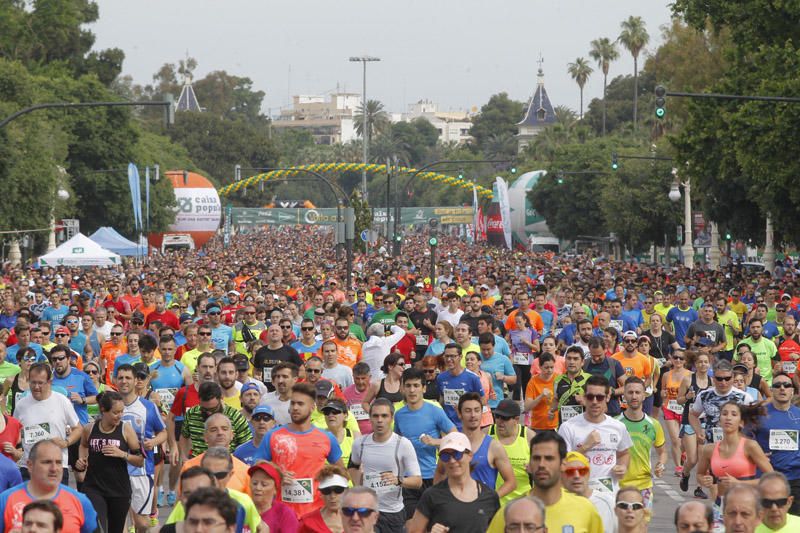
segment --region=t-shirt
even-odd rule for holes
[[[154,372],[158,373],[157,377],[151,380],[150,385],[153,391],[158,394],[162,410],[169,411],[174,403],[176,392],[184,385],[183,372],[185,367],[182,362],[176,361],[167,367],[161,360],[157,360],[150,367],[151,376]]]
[[[30,450],[34,444],[40,441],[56,437],[67,440],[66,430],[67,426],[74,427],[81,423],[70,400],[63,395],[52,392],[46,400],[37,401],[31,394],[22,398],[17,402],[13,416],[21,423],[23,430],[23,464],[27,461]],[[63,465],[68,465],[67,448],[62,450]]]
[[[685,349],[685,337],[690,325],[698,320],[699,316],[696,310],[690,307],[690,308],[683,310],[678,307],[674,307],[669,310],[666,316],[667,321],[673,325],[676,340],[681,347]]]
[[[242,462],[250,466],[254,464],[256,459],[255,456],[257,450],[257,446],[255,445],[253,440],[252,440],[240,445],[234,450],[233,455]]]
[[[4,455],[0,455],[0,493],[23,482],[20,471],[15,462]]]
[[[147,475],[152,476],[154,473],[154,450],[145,450],[144,445],[144,441],[152,438],[157,434],[164,430],[165,426],[157,409],[153,403],[146,399],[138,397],[130,404],[125,406],[122,418],[122,420],[130,423],[135,431],[139,441],[141,450],[145,452],[145,464],[141,467],[137,467],[128,463],[128,472],[130,476],[142,476]]]
[[[534,376],[528,382],[525,393],[525,400],[532,400],[542,394],[545,389],[550,391],[550,397],[544,396],[537,405],[532,408],[531,413],[531,424],[534,429],[539,430],[551,430],[556,428],[559,423],[559,416],[557,412],[552,419],[547,415],[555,394],[554,386],[556,375],[552,374],[549,380],[546,381],[542,379],[541,375]]]
[[[8,443],[12,445],[15,449],[20,440],[20,436],[21,424],[17,419],[9,415],[0,414],[3,418],[5,422],[5,427],[0,433],[0,454],[11,459],[12,455],[4,451],[3,444]]]
[[[62,386],[70,395],[74,392],[78,393],[81,398],[96,396],[98,392],[91,379],[88,374],[71,367],[69,375],[60,378],[57,374],[53,375],[52,385],[57,386]],[[80,421],[81,425],[86,425],[89,421],[87,406],[85,403],[80,403],[72,402],[76,413]]]
[[[448,527],[449,531],[461,533],[484,533],[493,517],[501,507],[496,491],[478,481],[478,495],[475,501],[467,502],[462,501],[455,497],[450,490],[448,481],[445,480],[425,490],[419,501],[416,510],[427,517],[430,525],[439,524]]]
[[[462,428],[462,424],[456,411],[459,399],[465,392],[477,392],[483,397],[485,393],[478,376],[471,372],[463,370],[460,374],[456,376],[449,371],[442,372],[436,378],[436,384],[441,396],[444,400],[443,404],[443,408],[448,417],[456,426],[459,432]]]
[[[232,329],[229,325],[221,324],[214,328],[211,329],[212,335],[212,342],[215,349],[223,350],[227,352],[229,346],[232,342]]]
[[[609,326],[615,328],[620,334],[626,331],[636,331],[638,326],[637,322],[633,320],[630,316],[622,313],[617,317],[611,316],[610,319]]]
[[[600,363],[594,363],[591,358],[587,358],[583,367],[584,371],[592,375],[600,375],[609,380],[612,390],[618,387],[618,379],[626,374],[618,360],[607,357],[605,357]],[[611,416],[617,416],[620,412],[620,407],[619,400],[612,394],[607,406],[607,414]]]
[[[799,517],[786,513],[786,523],[781,529],[771,529],[762,522],[754,530],[755,533],[791,533],[800,531],[800,517]]]
[[[360,361],[362,357],[362,343],[357,339],[353,337],[349,337],[343,340],[336,337],[333,340],[337,347],[338,355],[338,363],[346,366],[352,369],[356,363]]]
[[[562,488],[561,498],[555,503],[546,507],[545,525],[549,533],[604,533],[602,520],[596,509],[588,499],[570,492]],[[489,526],[487,533],[503,533],[505,529],[504,511],[502,509],[496,513]]]
[[[634,444],[630,449],[630,461],[629,466],[621,482],[622,486],[633,485],[641,490],[653,487],[651,462],[650,457],[652,448],[664,446],[665,440],[662,426],[658,421],[645,414],[641,420],[637,421],[631,420],[623,413],[616,418],[624,424]]]
[[[97,514],[88,498],[83,494],[65,485],[60,485],[58,491],[51,500],[57,505],[63,516],[63,533],[92,533],[98,529]],[[28,482],[14,486],[0,494],[0,532],[6,533],[22,531],[22,515],[24,507],[35,500],[28,491]]]
[[[695,340],[696,345],[703,347],[712,347],[724,341],[727,343],[727,337],[725,334],[725,328],[717,322],[713,322],[709,324],[704,323],[701,319],[690,325],[687,331],[686,336]]]
[[[755,357],[760,376],[766,381],[769,386],[772,382],[772,364],[777,352],[777,348],[774,342],[762,336],[757,342],[751,337],[747,337],[740,342],[739,345],[744,344],[750,347],[751,351]]]
[[[299,340],[291,344],[291,347],[295,349],[304,361],[310,358],[310,357],[318,355],[320,349],[322,345],[322,340],[316,340],[310,345],[306,345],[300,340]]]
[[[335,382],[341,388],[345,388],[351,386],[354,382],[351,368],[344,365],[338,364],[332,368],[323,368],[322,377]]]
[[[455,429],[455,426],[442,409],[428,402],[424,402],[419,409],[413,410],[407,405],[398,410],[395,414],[395,432],[411,441],[416,453],[423,479],[433,479],[436,467],[436,461],[437,447],[424,444],[419,438],[424,434],[436,439],[441,437]]]
[[[289,411],[290,399],[281,400],[277,391],[273,391],[268,393],[261,398],[260,405],[267,405],[273,408],[275,420],[277,425],[284,425],[291,422]]]
[[[729,401],[735,401],[742,404],[748,404],[752,403],[752,399],[744,392],[738,389],[732,387],[726,394],[720,395],[713,386],[709,388],[699,392],[690,409],[699,415],[705,414],[706,443],[715,442],[722,439],[722,435],[721,428],[718,428],[720,413],[722,405]],[[717,428],[717,438],[714,440],[714,428]]]
[[[652,373],[652,369],[651,358],[636,352],[633,357],[626,357],[622,352],[618,352],[611,356],[614,360],[618,361],[624,370],[626,377],[635,376],[643,380],[649,377]]]
[[[369,414],[363,407],[363,401],[369,388],[365,388],[362,392],[358,391],[355,384],[343,389],[343,395],[347,403],[349,412],[352,413],[357,422],[359,427],[359,431],[362,435],[366,435],[372,432],[372,427],[369,418]]]
[[[496,395],[496,399],[491,399],[487,402],[492,409],[504,398],[503,386],[503,382],[497,379],[495,373],[500,372],[505,376],[516,376],[512,363],[508,357],[496,353],[487,360],[481,353],[481,369],[491,375],[493,387]]]
[[[341,457],[341,449],[336,439],[331,433],[312,426],[309,430],[302,432],[295,431],[286,426],[281,426],[270,431],[263,439],[256,453],[256,459],[272,461],[282,469],[293,473],[295,481],[290,485],[282,485],[281,490],[281,500],[292,508],[298,516],[320,509],[323,504],[315,477],[326,461],[332,464],[337,462]]]
[[[626,427],[621,422],[606,415],[601,423],[588,422],[585,414],[573,418],[563,423],[557,432],[565,439],[569,451],[575,451],[578,445],[584,443],[592,431],[597,430],[601,438],[601,442],[592,448],[583,452],[592,466],[590,474],[589,485],[592,489],[612,492],[616,492],[619,486],[618,481],[612,476],[611,472],[616,463],[618,452],[627,450],[634,445]]]
[[[373,315],[369,325],[376,324],[380,324],[386,326],[390,326],[395,324],[395,320],[396,316],[400,311],[399,309],[395,309],[394,311],[390,312],[383,310],[377,312]]]
[[[272,349],[267,345],[260,347],[253,359],[253,363],[256,377],[261,379],[273,391],[271,371],[273,367],[282,362],[291,362],[299,367],[303,366],[303,361],[300,357],[295,349],[289,346],[283,345],[276,349]]]
[[[800,453],[798,453],[798,444],[800,440],[800,408],[793,405],[786,411],[779,410],[771,403],[766,403],[766,416],[760,418],[758,426],[755,430],[755,439],[766,454],[769,454],[770,462],[775,470],[783,473],[791,481],[800,480]]]
[[[375,442],[373,434],[360,437],[354,442],[350,458],[350,466],[355,467],[362,466],[362,485],[371,488],[377,492],[380,512],[393,513],[402,511],[404,507],[401,487],[381,481],[381,472],[387,472],[404,477],[421,475],[419,464],[412,443],[406,438],[393,433],[386,442]]]

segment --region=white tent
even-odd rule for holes
[[[40,266],[113,266],[121,263],[120,256],[102,247],[81,233],[80,232],[61,245],[52,252],[40,257]]]

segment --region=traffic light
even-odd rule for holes
[[[725,237],[726,240],[729,241],[732,239],[731,233],[730,232],[726,232]]]
[[[394,238],[397,243],[400,243],[402,240],[402,235],[398,234],[397,236],[396,234]]]
[[[656,86],[655,91],[655,114],[658,119],[663,119],[666,113],[666,88],[663,86]]]
[[[517,170],[515,166],[514,168],[513,165],[510,170],[511,174],[515,174]]]
[[[617,170],[619,166],[617,155],[616,152],[612,153],[612,157],[611,166],[612,170]]]
[[[430,246],[434,247],[438,245],[438,240],[436,236],[431,236],[428,242]]]
[[[564,183],[564,179],[562,175],[561,177],[560,174],[557,178],[557,183],[560,185]]]
[[[459,171],[458,177],[461,181],[464,177],[463,171]]]

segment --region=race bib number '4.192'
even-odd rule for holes
[[[379,493],[383,493],[388,492],[396,488],[396,486],[387,481],[382,479],[382,474],[377,472],[364,473],[364,485],[374,490]]]

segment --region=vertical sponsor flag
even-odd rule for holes
[[[478,203],[477,190],[475,184],[473,184],[473,211],[474,209],[472,229],[474,233],[473,238],[473,242],[479,242],[479,237],[480,225],[479,221],[480,213],[480,207]]]
[[[502,222],[502,229],[506,246],[510,250],[512,245],[511,230],[510,200],[509,199],[508,185],[499,175],[496,179],[496,187],[498,195],[498,201],[500,209],[500,215]]]
[[[146,223],[145,227],[148,231],[150,227],[150,166],[146,167],[145,186],[145,194],[146,216]]]
[[[138,233],[142,227],[141,201],[140,182],[138,169],[135,164],[129,162],[128,171],[129,186],[131,193],[132,205],[135,229]]]

